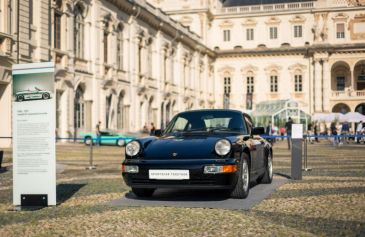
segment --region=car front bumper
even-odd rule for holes
[[[133,165],[138,166],[138,173],[128,173],[124,172],[122,173],[125,183],[129,186],[135,188],[165,188],[188,189],[233,189],[237,181],[238,171],[230,173],[204,174],[204,167],[208,165],[214,165],[218,166],[223,165],[237,165],[238,161],[235,159],[229,158],[231,159],[203,159],[165,160],[155,160],[133,159],[124,160],[123,165]],[[189,170],[189,179],[179,180],[172,180],[150,179],[149,176],[149,170]]]

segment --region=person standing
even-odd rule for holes
[[[330,126],[331,135],[333,136],[333,144],[335,147],[338,143],[338,139],[337,134],[338,136],[336,124],[335,122],[332,122]]]
[[[271,121],[269,121],[269,123],[266,128],[265,131],[266,136],[272,136],[272,128]],[[266,139],[268,140],[266,141],[269,141],[272,145],[273,141],[271,137],[270,137]]]
[[[284,127],[282,127],[279,129],[281,138],[282,142],[284,140],[283,136],[284,138],[285,132],[286,132]]]
[[[286,121],[285,128],[287,133],[288,149],[290,150],[291,137],[292,127],[293,121],[290,116],[287,122]]]
[[[350,143],[348,141],[348,137],[347,137],[349,133],[349,126],[348,122],[344,122],[342,125],[341,131],[341,135],[344,136],[343,139],[344,143],[346,140],[346,143]]]
[[[100,145],[101,143],[101,130],[100,132],[101,121],[99,121],[96,126],[96,130],[97,142],[96,140],[97,145]]]
[[[155,131],[156,129],[153,122],[151,124],[150,134],[151,136],[155,135]]]
[[[356,131],[356,137],[357,143],[360,143],[360,137],[357,136],[360,136],[363,128],[363,121],[360,121],[357,126]]]
[[[319,142],[318,137],[318,125],[315,121],[314,127],[314,131],[315,141],[318,142]]]

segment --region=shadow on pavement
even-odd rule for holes
[[[57,204],[60,204],[64,202],[70,198],[83,187],[87,184],[77,184],[71,183],[73,184],[58,184],[56,188],[57,190]]]
[[[107,205],[116,206],[129,206],[133,207],[140,206],[167,206],[171,207],[204,208],[218,208],[227,209],[248,210],[263,200],[278,188],[287,182],[289,180],[279,176],[275,176],[272,184],[263,184],[257,185],[252,182],[249,196],[245,199],[233,199],[229,197],[225,191],[219,190],[192,190],[182,189],[178,190],[174,189],[157,189],[151,198],[140,198],[134,195],[133,192],[128,192],[124,197],[107,203]]]

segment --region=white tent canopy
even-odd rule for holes
[[[332,122],[336,121],[341,122],[356,122],[365,121],[365,115],[360,114],[362,113],[354,112],[349,112],[345,114],[339,113],[315,113],[312,117],[312,121],[325,122]]]
[[[316,113],[312,116],[312,120],[315,121],[322,122],[326,122],[341,121],[343,119],[344,115],[340,113]]]
[[[365,115],[362,114],[358,112],[349,112],[347,113],[343,116],[342,121],[341,120],[340,118],[340,122],[356,122],[357,123],[361,121],[365,122]]]

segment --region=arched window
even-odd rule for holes
[[[62,1],[60,0],[55,1],[56,7],[54,11],[54,48],[59,49],[61,49],[61,28],[62,10]]]
[[[138,68],[137,73],[138,71],[139,77],[141,77],[142,71],[142,64],[143,66],[142,62],[143,58],[142,60],[143,46],[143,35],[141,35],[140,38],[137,51],[138,61],[138,65],[137,63]]]
[[[83,11],[82,7],[78,4],[75,6],[74,15],[74,49],[75,57],[79,58],[83,58],[84,56],[84,52],[83,48],[84,44],[84,24]]]
[[[82,128],[80,129],[84,128],[85,121],[85,117],[84,113],[85,107],[83,96],[83,92],[81,88],[79,87],[78,87],[75,94],[75,127],[79,129]]]
[[[108,64],[108,46],[109,26],[109,22],[107,21],[104,22],[103,38],[103,42],[104,50],[103,48],[104,54],[104,63]]]
[[[106,126],[107,130],[109,128],[111,124],[110,123],[111,118],[110,117],[110,112],[112,104],[111,105],[112,99],[112,94],[111,94],[107,96],[106,97],[106,104],[105,108],[106,120]]]
[[[118,26],[117,39],[117,53],[116,57],[117,65],[118,69],[123,69],[123,27],[121,24]]]
[[[124,128],[124,92],[121,92],[118,99],[117,112],[117,128],[120,130]]]
[[[6,16],[7,14],[7,32],[8,34],[12,34],[12,18],[13,14],[12,10],[13,10],[12,2],[13,2],[12,0],[8,0],[7,7]]]

